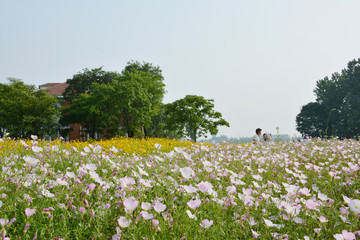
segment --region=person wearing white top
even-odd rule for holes
[[[269,144],[273,142],[273,138],[271,133],[264,133],[263,135],[263,139],[264,143]]]
[[[258,128],[257,128],[255,132],[256,132],[256,135],[253,136],[253,143],[255,144],[260,142],[260,138],[262,129]]]

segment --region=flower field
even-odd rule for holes
[[[360,239],[360,142],[353,140],[342,141],[313,139],[307,142],[288,142],[268,145],[200,144],[162,139],[135,140],[131,139],[116,139],[104,141],[82,142],[40,141],[35,138],[27,141],[6,139],[0,139],[0,231],[2,239],[253,239]]]

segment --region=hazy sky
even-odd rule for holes
[[[136,60],[149,62],[159,66],[163,71],[167,92],[163,102],[170,102],[182,98],[188,94],[195,94],[214,99],[216,108],[230,124],[230,128],[221,128],[219,133],[235,137],[254,135],[255,128],[259,127],[268,132],[276,133],[276,127],[280,127],[280,133],[296,134],[295,119],[302,105],[315,100],[313,90],[317,80],[343,69],[350,60],[360,57],[360,1],[356,0],[246,0],[180,0],[130,0],[126,1],[116,0],[93,1],[89,0],[63,0],[59,1],[39,0],[0,0],[0,82],[5,83],[7,77],[21,78],[25,83],[37,85],[50,82],[64,82],[82,69],[104,66],[104,70],[121,71],[129,60]]]

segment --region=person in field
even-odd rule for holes
[[[256,134],[256,135],[253,136],[253,143],[256,144],[260,142],[261,140],[260,136],[261,136],[262,129],[258,128],[255,130]]]
[[[272,142],[273,142],[273,138],[271,133],[264,133],[263,135],[263,139],[264,143],[268,144]]]

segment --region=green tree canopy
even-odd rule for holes
[[[98,67],[100,68],[95,68],[90,70],[86,68],[83,71],[76,74],[70,79],[67,79],[66,83],[70,84],[69,85],[65,90],[63,94],[64,98],[67,99],[71,100],[74,98],[79,97],[80,94],[85,93],[89,93],[93,91],[92,86],[93,83],[106,84],[110,82],[118,76],[119,74],[115,72],[106,71],[101,68],[103,67]]]
[[[37,90],[34,86],[25,84],[19,79],[9,78],[9,84],[0,84],[0,133],[9,132],[12,137],[27,138],[34,134],[40,136],[46,134],[51,135],[55,134],[58,126],[57,122],[59,115],[59,110],[56,104],[59,101],[55,97],[50,95],[43,90]]]
[[[314,90],[316,97],[316,103],[310,103],[302,107],[301,111],[296,117],[297,130],[304,135],[315,136],[323,135],[344,137],[349,136],[360,136],[360,59],[349,61],[347,67],[341,71],[341,73],[333,73],[331,77],[332,78],[326,77],[318,81]]]
[[[222,114],[218,112],[214,111],[214,104],[212,99],[206,99],[202,96],[190,95],[186,95],[184,99],[177,100],[172,103],[167,105],[166,113],[169,117],[167,123],[170,130],[176,130],[182,133],[183,136],[187,136],[193,139],[195,143],[198,137],[204,136],[208,133],[215,135],[218,133],[218,126],[228,126],[229,128],[229,123],[222,118]]]
[[[78,99],[73,99],[72,105],[64,109],[62,121],[63,124],[76,123],[81,123],[85,128],[90,137],[94,137],[96,133],[105,133],[109,137],[116,135],[126,135],[132,137],[135,133],[138,137],[143,135],[142,129],[150,126],[153,116],[156,115],[160,108],[165,91],[163,80],[160,69],[147,63],[130,62],[121,74],[116,74],[110,82],[95,82],[89,87],[90,91],[78,95]]]

